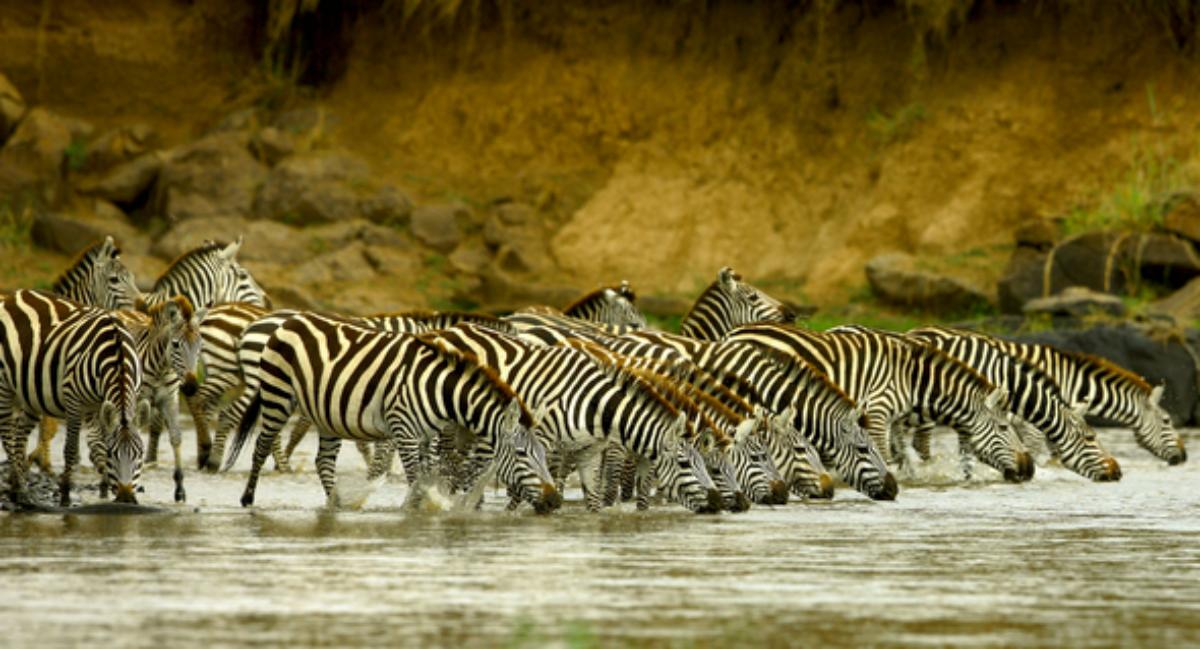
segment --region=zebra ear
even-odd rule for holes
[[[1149,403],[1157,405],[1161,404],[1165,389],[1165,383],[1153,387],[1149,396]]]
[[[673,436],[681,439],[684,438],[688,430],[687,415],[681,412],[676,418],[670,429]]]
[[[99,413],[99,423],[102,431],[106,436],[114,433],[118,425],[119,412],[116,406],[111,402],[106,400],[101,405]]]
[[[1089,409],[1089,402],[1085,401],[1076,401],[1070,404],[1070,410],[1080,417],[1084,417],[1087,413]]]
[[[116,246],[114,239],[111,235],[106,235],[101,245],[100,253],[101,257],[108,258],[114,258],[119,255],[119,251]]]
[[[985,406],[989,409],[994,409],[1001,408],[1003,404],[1007,402],[1007,391],[1003,388],[997,387],[986,396],[985,401]]]
[[[746,418],[735,428],[734,442],[739,445],[744,444],[755,429],[756,425],[759,421],[757,418]]]
[[[227,245],[220,253],[221,257],[229,261],[234,261],[243,241],[243,236],[239,235],[235,241]]]
[[[736,285],[737,275],[731,267],[726,266],[726,267],[721,268],[718,274],[718,281],[725,289],[732,289]]]
[[[504,416],[508,421],[512,422],[511,426],[516,426],[520,422],[522,411],[519,401],[516,398],[512,398],[509,402],[504,411]]]

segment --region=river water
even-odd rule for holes
[[[986,468],[968,483],[957,483],[950,436],[937,459],[903,481],[898,501],[877,504],[843,487],[832,502],[755,508],[745,514],[698,517],[668,505],[640,514],[628,508],[590,516],[572,491],[565,509],[549,517],[503,512],[502,494],[490,492],[483,512],[401,514],[403,488],[397,478],[374,494],[362,511],[325,512],[308,445],[296,457],[302,473],[264,475],[253,511],[236,506],[246,470],[219,476],[188,474],[189,504],[172,505],[169,468],[148,469],[142,502],[166,506],[168,513],[142,516],[0,515],[0,647],[80,646],[92,642],[114,647],[326,646],[335,647],[413,645],[532,647],[754,645],[1035,647],[1200,646],[1200,460],[1170,468],[1133,446],[1129,431],[1105,430],[1100,440],[1121,459],[1125,477],[1117,484],[1091,484],[1058,467],[1040,467],[1033,483],[1009,486]],[[351,491],[363,468],[352,446],[340,458],[345,486]]]

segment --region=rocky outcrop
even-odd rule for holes
[[[255,195],[267,177],[267,169],[248,152],[246,136],[235,131],[211,135],[169,152],[165,157],[155,188],[154,206],[156,211],[172,223],[199,217],[248,217],[254,213]]]
[[[988,297],[981,291],[956,278],[941,275],[919,269],[913,256],[902,253],[890,253],[873,258],[866,266],[867,278],[873,291],[883,300],[895,304],[917,308],[928,311],[946,313],[960,312],[989,302]]]
[[[58,182],[64,174],[64,161],[68,148],[73,146],[73,142],[81,142],[91,133],[91,126],[85,122],[60,116],[43,108],[37,107],[27,111],[0,151],[0,160],[21,166],[46,182]]]
[[[0,73],[0,144],[3,144],[9,134],[13,131],[25,112],[26,104],[20,93],[2,73]]]
[[[81,171],[89,173],[97,173],[105,171],[115,165],[128,161],[151,151],[158,146],[158,135],[150,126],[143,124],[125,125],[105,131],[88,143]]]
[[[369,172],[365,163],[353,156],[339,152],[326,151],[290,157],[278,163],[269,173],[254,204],[254,214],[260,218],[279,220],[292,225],[304,225],[330,223],[357,218],[362,215],[360,189],[369,183]]]
[[[430,205],[417,207],[412,211],[410,226],[413,236],[424,244],[441,253],[450,253],[462,239],[464,229],[470,224],[470,212],[462,205]]]
[[[120,210],[105,202],[99,201],[92,205],[75,205],[68,209],[57,211],[40,211],[35,214],[31,230],[32,239],[36,245],[73,257],[90,245],[111,234],[124,252],[138,254],[146,252],[148,245],[147,238],[131,224]]]
[[[1052,296],[1032,299],[1025,303],[1022,311],[1031,315],[1043,314],[1053,316],[1067,316],[1079,318],[1098,314],[1113,317],[1123,317],[1127,310],[1121,299],[1115,296],[1081,287],[1069,287],[1060,293]]]
[[[164,156],[158,152],[150,152],[115,166],[99,177],[79,182],[78,187],[80,192],[102,198],[120,204],[133,204],[147,195],[153,184],[157,179],[164,164]]]
[[[1185,238],[1195,243],[1200,243],[1200,198],[1194,194],[1188,193],[1176,197],[1172,200],[1164,217],[1163,228],[1167,231]]]

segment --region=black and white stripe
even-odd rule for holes
[[[795,320],[795,313],[787,306],[758,289],[742,281],[741,277],[727,266],[719,271],[717,279],[702,293],[681,322],[680,330],[683,335],[701,340],[718,341],[724,338],[727,333],[736,327],[757,322],[790,323]]]
[[[202,245],[183,254],[157,279],[151,291],[142,296],[146,303],[151,306],[165,302],[177,295],[186,296],[197,309],[230,302],[245,302],[264,307],[270,307],[268,298],[249,272],[237,262],[236,256],[242,242],[240,237],[232,243],[207,241]]]

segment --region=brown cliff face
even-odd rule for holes
[[[481,3],[441,14],[442,3],[424,3],[412,17],[388,4],[365,7],[347,30],[338,71],[314,90],[280,89],[258,62],[267,5],[217,0],[182,3],[141,0],[111,3],[55,2],[47,19],[36,2],[0,9],[0,61],[29,101],[100,124],[149,122],[173,144],[189,138],[238,108],[256,102],[318,103],[329,110],[324,140],[364,157],[376,175],[427,202],[458,200],[483,208],[508,197],[534,206],[553,234],[548,247],[560,270],[545,280],[587,286],[627,278],[648,293],[692,293],[725,264],[752,278],[773,279],[776,293],[836,304],[864,282],[863,264],[876,254],[899,249],[932,258],[970,250],[1003,251],[1017,226],[1031,217],[1061,214],[1112,184],[1140,152],[1153,151],[1191,170],[1196,149],[1197,65],[1153,14],[1132,3],[1098,9],[979,2],[944,30],[930,31],[922,17],[884,3],[840,4],[824,10],[790,10],[775,4],[710,3],[704,10],[632,3]],[[1000,267],[966,264],[961,272],[986,278]]]

